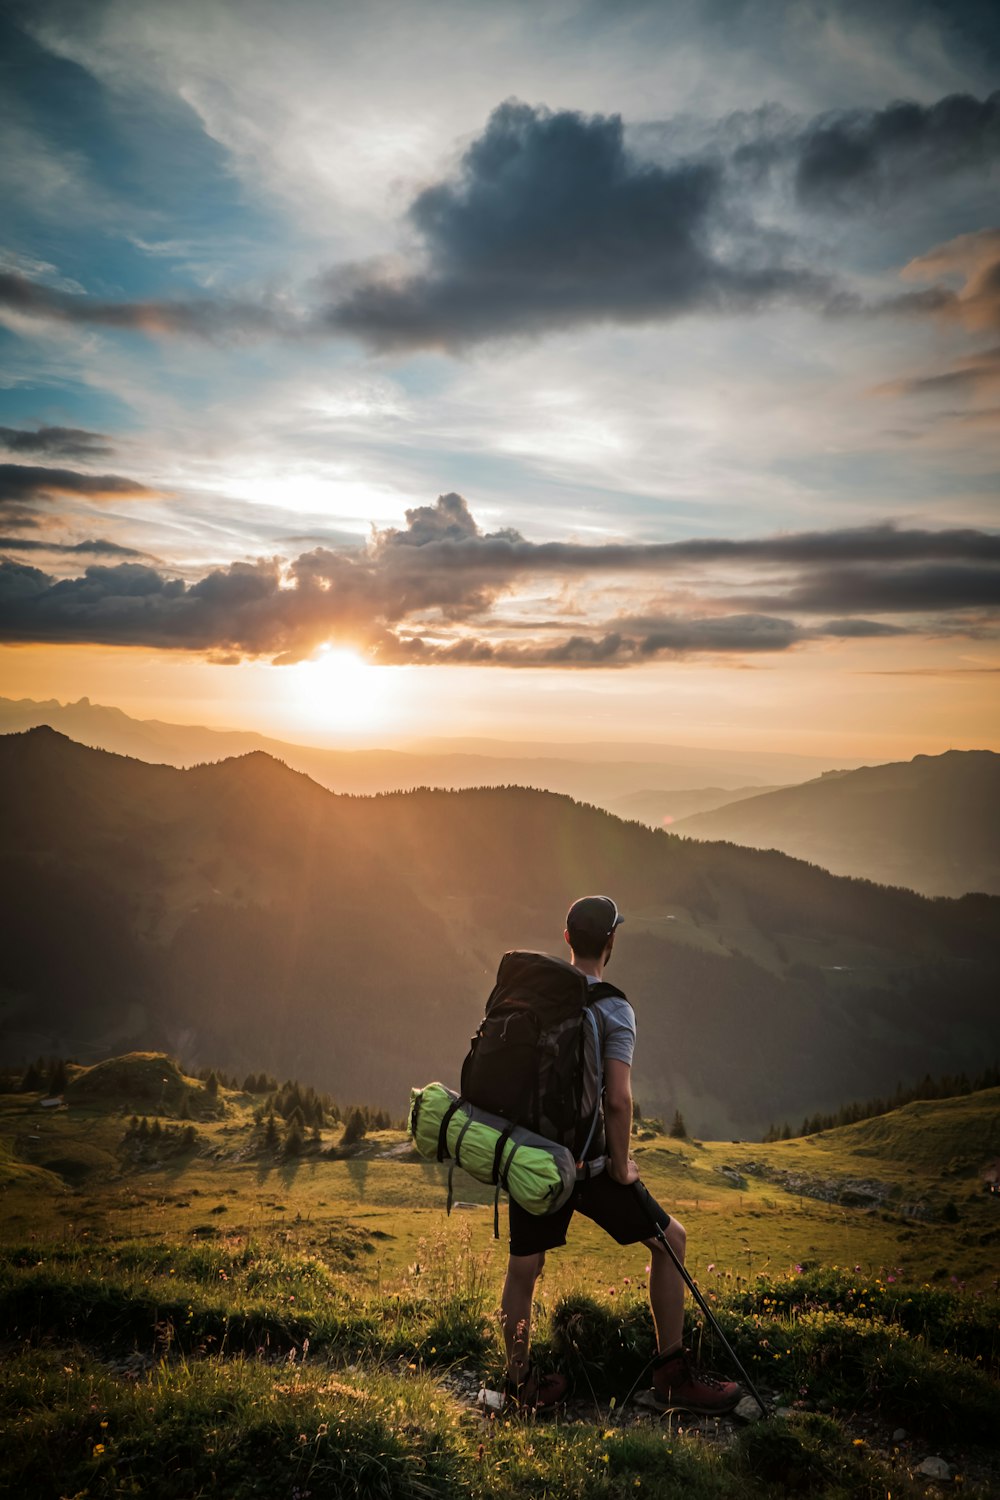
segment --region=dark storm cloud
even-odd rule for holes
[[[114,449],[105,435],[82,429],[53,426],[42,426],[35,430],[22,429],[0,426],[0,445],[12,452],[48,455],[55,458],[88,459],[109,456]]]
[[[110,474],[93,475],[72,470],[11,464],[0,464],[0,505],[16,502],[32,501],[58,495],[75,495],[93,499],[150,496],[158,492],[132,479]]]
[[[723,255],[712,243],[722,219],[724,182],[718,165],[708,162],[680,162],[668,167],[636,162],[627,154],[621,117],[546,110],[509,100],[494,111],[483,134],[465,151],[456,178],[429,186],[411,205],[408,216],[426,251],[426,270],[399,275],[361,270],[353,287],[335,301],[326,318],[331,328],[355,334],[377,347],[457,346],[483,338],[603,320],[637,322],[672,316],[695,309],[750,309],[784,297],[814,300],[824,292],[826,281],[803,268],[779,262],[749,224]]]
[[[214,342],[255,338],[288,332],[290,325],[278,309],[265,303],[206,297],[125,302],[104,301],[82,294],[63,291],[11,272],[0,273],[0,305],[23,315],[77,325],[98,326],[139,332],[148,335],[181,336]]]
[[[965,529],[935,532],[882,526],[754,539],[696,539],[679,543],[614,545],[534,544],[513,531],[483,533],[460,495],[452,493],[407,512],[407,526],[377,533],[366,548],[315,548],[288,562],[268,557],[214,569],[192,585],[137,562],[90,566],[81,578],[61,579],[10,558],[0,567],[0,639],[157,646],[233,655],[269,655],[280,661],[295,661],[329,638],[349,639],[368,648],[382,661],[479,662],[508,665],[625,665],[667,654],[780,652],[822,637],[873,637],[901,632],[905,626],[873,616],[951,613],[954,629],[961,629],[963,612],[993,610],[1000,602],[1000,535]],[[602,575],[620,580],[615,597],[629,601],[613,619],[599,618],[585,626],[586,590],[582,591],[576,616],[532,627],[505,622],[492,607],[527,580],[548,577],[570,585]],[[638,613],[634,606],[678,572],[691,610]],[[815,614],[831,616],[822,624],[807,622]]]
[[[967,94],[954,94],[928,106],[909,101],[894,102],[882,109],[839,112],[819,117],[780,149],[793,163],[795,193],[802,204],[810,208],[838,208],[890,197],[916,184],[925,189],[932,179],[951,175],[962,168],[986,166],[1000,158],[1000,90],[981,101]],[[754,149],[751,145],[746,154],[752,161]]]
[[[328,326],[356,334],[375,347],[457,347],[480,339],[602,320],[625,322],[665,319],[693,310],[741,311],[789,298],[836,312],[864,311],[864,304],[789,257],[789,244],[756,226],[746,194],[766,169],[790,172],[796,197],[805,209],[857,207],[969,167],[987,167],[1000,158],[1000,91],[983,100],[955,94],[928,106],[903,101],[883,109],[826,114],[802,127],[776,131],[767,110],[742,128],[751,135],[730,151],[720,148],[662,166],[638,161],[628,153],[620,117],[554,112],[510,100],[493,112],[485,131],[466,152],[454,178],[428,187],[411,205],[408,216],[426,255],[420,271],[358,268],[327,314]],[[937,287],[885,301],[883,311],[936,312],[954,294]]]

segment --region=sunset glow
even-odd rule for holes
[[[392,676],[365,662],[357,652],[339,647],[324,647],[315,658],[301,662],[287,669],[290,678],[294,714],[301,715],[302,724],[309,730],[351,735],[366,735],[393,727],[393,705],[391,699]]]

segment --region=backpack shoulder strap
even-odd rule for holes
[[[623,991],[613,984],[607,981],[601,980],[596,984],[589,987],[588,1004],[592,1004],[594,1001],[606,998],[618,998],[627,1001],[627,997]]]

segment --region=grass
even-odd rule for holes
[[[31,1096],[0,1096],[0,1335],[6,1355],[0,1375],[0,1490],[39,1496],[315,1496],[625,1497],[644,1494],[724,1500],[802,1493],[828,1500],[923,1493],[908,1471],[924,1452],[972,1456],[965,1493],[989,1495],[998,1477],[985,1457],[1000,1426],[1000,1311],[993,1246],[999,1205],[978,1193],[974,1166],[993,1128],[991,1099],[978,1114],[967,1099],[920,1105],[921,1149],[905,1152],[906,1121],[868,1122],[814,1139],[763,1146],[647,1140],[636,1143],[643,1176],[688,1225],[691,1267],[743,1363],[788,1414],[737,1432],[682,1432],[678,1423],[636,1418],[624,1401],[653,1349],[642,1246],[624,1252],[588,1224],[575,1225],[571,1247],[550,1256],[536,1301],[535,1355],[570,1374],[576,1419],[536,1425],[484,1419],[469,1398],[478,1377],[496,1384],[502,1370],[496,1313],[505,1252],[493,1243],[490,1195],[462,1181],[463,1208],[443,1217],[443,1170],[399,1157],[400,1135],[378,1131],[345,1161],[308,1153],[293,1163],[253,1148],[252,1100],[223,1089],[217,1118],[197,1118],[198,1149],[182,1157],[121,1149],[130,1111],[112,1097],[42,1115]],[[893,1208],[872,1213],[801,1197],[749,1174],[745,1190],[730,1187],[718,1168],[754,1159],[789,1171],[914,1183],[935,1214],[949,1199],[960,1206],[957,1220],[914,1221]],[[686,1338],[709,1365],[726,1364],[692,1305]],[[895,1454],[887,1434],[903,1426],[921,1446]]]
[[[486,1421],[448,1388],[455,1366],[497,1377],[496,1282],[467,1239],[461,1252],[444,1237],[398,1278],[379,1289],[357,1287],[349,1272],[267,1240],[207,1244],[23,1245],[0,1256],[0,1332],[10,1353],[0,1380],[0,1413],[16,1439],[0,1453],[0,1478],[16,1493],[106,1495],[141,1492],[151,1472],[163,1497],[207,1494],[224,1474],[226,1495],[333,1493],[348,1495],[617,1495],[645,1486],[654,1495],[681,1484],[692,1497],[771,1494],[779,1473],[792,1491],[826,1496],[907,1493],[905,1473],[887,1471],[885,1458],[850,1436],[850,1419],[878,1414],[933,1444],[990,1444],[1000,1422],[996,1295],[918,1288],[889,1300],[886,1287],[864,1289],[864,1304],[845,1310],[858,1279],[845,1273],[732,1280],[715,1294],[720,1322],[755,1379],[785,1403],[813,1408],[748,1430],[721,1448],[654,1426],[620,1426],[616,1414],[650,1354],[651,1327],[642,1286],[540,1300],[535,1356],[561,1363],[591,1412],[591,1421],[545,1427]],[[695,1309],[687,1331],[693,1345],[706,1337]]]

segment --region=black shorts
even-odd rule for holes
[[[641,1183],[626,1185],[617,1182],[606,1170],[578,1184],[567,1204],[559,1211],[543,1215],[533,1215],[511,1199],[509,1204],[510,1254],[517,1256],[532,1255],[565,1245],[569,1223],[574,1213],[579,1212],[596,1223],[622,1245],[633,1244],[654,1236],[654,1221],[663,1229],[670,1223],[670,1215],[661,1208]]]

